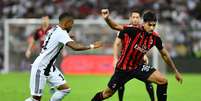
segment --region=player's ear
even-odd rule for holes
[[[68,26],[69,22],[68,21],[64,21],[64,26]]]
[[[70,24],[74,21],[70,20],[66,20],[68,21],[65,21],[65,26],[70,26]]]

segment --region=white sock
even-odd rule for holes
[[[50,100],[51,101],[61,101],[64,97],[66,94],[67,96],[68,92],[69,94],[71,89],[69,88],[70,89],[61,90],[57,90],[52,96]]]
[[[34,99],[31,97],[28,98],[24,101],[39,101],[35,99]]]

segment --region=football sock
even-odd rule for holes
[[[151,101],[155,101],[154,92],[153,86],[150,82],[146,82],[145,85],[146,85],[146,89],[148,93],[151,100]]]
[[[167,85],[169,84],[165,83],[167,84],[157,85],[157,95],[158,101],[167,101]]]
[[[61,90],[57,90],[52,96],[50,100],[51,101],[61,101],[64,97],[66,94],[67,96],[68,92],[69,94],[71,89],[69,88],[70,89]]]
[[[122,86],[118,89],[118,93],[119,101],[123,101],[124,92],[125,88],[126,87]]]
[[[104,100],[102,93],[103,92],[98,92],[92,99],[91,101],[100,101]]]

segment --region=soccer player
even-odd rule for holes
[[[131,27],[141,28],[142,26],[140,24],[140,13],[136,10],[137,11],[132,11],[129,18],[130,22],[130,24],[122,25],[119,24],[115,22],[111,19],[109,17],[109,10],[107,9],[102,9],[101,12],[101,14],[104,19],[109,26],[113,29],[120,31],[124,29],[124,28]],[[121,41],[118,40],[118,38],[117,36],[114,42],[113,48],[114,52],[113,54],[114,58],[114,65],[116,65],[118,59],[119,51],[121,45]],[[144,82],[146,87],[146,89],[148,93],[151,100],[151,101],[155,101],[154,95],[154,91],[153,86],[150,82]],[[123,97],[125,88],[124,85],[120,87],[119,86],[118,93],[119,101],[123,101]],[[148,64],[148,58],[145,54],[143,58],[141,61],[142,63],[147,64]]]
[[[126,83],[130,80],[134,78],[136,78],[142,81],[149,81],[157,84],[157,95],[158,101],[167,101],[167,87],[168,83],[166,77],[158,70],[148,65],[143,64],[139,64],[139,62],[148,51],[154,46],[158,49],[163,59],[173,70],[175,74],[176,80],[181,83],[182,83],[182,77],[180,73],[177,69],[174,63],[170,57],[167,51],[163,46],[161,38],[153,32],[155,28],[157,20],[156,14],[154,12],[150,11],[146,11],[143,16],[143,28],[138,28],[130,27],[126,28],[120,32],[118,36],[118,40],[122,42],[122,45],[123,49],[120,57],[117,63],[115,71],[108,84],[108,87],[102,91],[97,93],[92,99],[92,101],[102,101],[112,96],[116,91],[120,87]]]
[[[49,17],[47,16],[43,16],[42,19],[41,27],[40,27],[37,29],[36,30],[31,37],[32,38],[31,42],[30,42],[28,47],[25,53],[25,56],[28,58],[30,58],[32,52],[32,48],[36,42],[37,41],[41,42],[40,43],[40,47],[42,48],[43,43],[45,39],[45,36],[47,32],[51,27],[51,25],[49,23]]]
[[[65,45],[71,48],[76,51],[88,50],[91,49],[98,48],[102,46],[101,42],[96,42],[93,44],[87,45],[83,45],[76,42],[70,38],[69,33],[73,25],[73,16],[67,13],[64,13],[59,16],[59,24],[52,27],[47,33],[44,44],[39,56],[36,58],[32,65],[31,71],[30,82],[30,89],[32,97],[30,97],[24,101],[40,101],[42,96],[43,91],[46,83],[48,83],[52,86],[56,87],[58,89],[52,96],[50,100],[51,101],[61,101],[65,95],[66,95],[70,92],[71,88],[69,86],[66,82],[63,75],[55,65],[54,66],[55,61],[61,50],[64,46]]]

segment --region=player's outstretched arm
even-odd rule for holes
[[[179,71],[177,69],[174,63],[170,57],[166,49],[164,48],[160,50],[160,53],[164,61],[172,68],[175,73],[175,76],[178,82],[182,83],[183,80],[181,75]]]
[[[102,9],[101,11],[101,15],[104,19],[106,22],[112,29],[120,31],[123,30],[123,26],[115,22],[110,18],[109,17],[109,10],[107,9]]]
[[[113,45],[113,59],[114,57],[113,65],[115,66],[118,60],[119,51],[121,46],[121,38],[120,40],[117,36],[116,38]]]
[[[87,46],[74,41],[71,41],[66,44],[66,45],[72,49],[76,51],[79,51],[93,49],[98,48],[102,46],[102,42],[98,41],[93,43],[94,44],[87,45]]]
[[[33,37],[31,41],[29,44],[27,49],[25,53],[26,58],[30,58],[31,54],[31,49],[35,43],[35,41]]]

